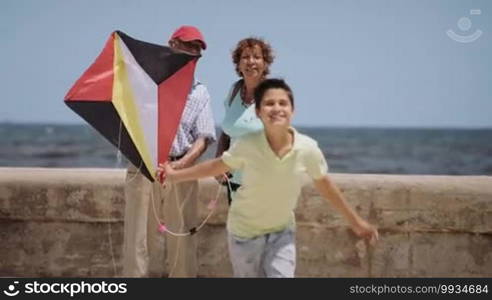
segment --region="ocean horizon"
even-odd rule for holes
[[[492,128],[421,128],[417,127],[307,126],[294,125],[298,131],[308,135],[317,141],[327,160],[331,172],[338,173],[402,174],[437,175],[492,175]],[[128,164],[125,158],[118,154],[118,150],[88,124],[37,123],[0,122],[0,167],[37,167],[60,168],[80,167],[125,168]],[[202,158],[213,158],[217,144],[211,144]]]

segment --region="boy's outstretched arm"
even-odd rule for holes
[[[353,230],[358,236],[366,238],[373,244],[378,240],[378,233],[376,228],[361,218],[348,204],[345,200],[341,192],[335,184],[334,184],[327,174],[320,179],[314,180],[315,186],[319,193],[333,205],[349,222]]]
[[[215,158],[217,159],[210,160],[203,162],[191,167],[177,170],[174,170],[168,163],[160,165],[157,172],[158,178],[162,173],[166,179],[173,182],[177,182],[188,181],[206,177],[213,177],[230,171],[230,168],[223,162],[221,158]]]

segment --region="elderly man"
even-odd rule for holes
[[[174,232],[185,232],[197,225],[197,203],[198,181],[182,183],[163,188],[157,181],[152,183],[132,164],[128,169],[125,187],[125,198],[126,202],[124,231],[123,266],[123,276],[132,277],[163,276],[165,268],[169,277],[196,277],[197,271],[197,245],[196,236],[176,237],[158,232],[158,224],[157,218],[164,221],[167,228]],[[189,93],[176,136],[171,148],[169,160],[174,168],[178,169],[190,166],[200,157],[210,143],[215,140],[215,128],[210,103],[210,97],[206,86],[195,79],[192,87]],[[202,34],[198,28],[191,26],[181,26],[170,37],[169,46],[175,50],[198,56],[206,49],[206,44]]]

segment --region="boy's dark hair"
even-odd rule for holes
[[[255,106],[256,110],[260,108],[262,99],[267,90],[272,89],[283,89],[287,94],[293,109],[294,107],[294,98],[293,93],[290,87],[283,79],[275,78],[270,78],[272,79],[267,79],[260,83],[256,88],[254,92]]]

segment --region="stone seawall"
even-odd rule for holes
[[[297,210],[297,277],[492,277],[492,176],[445,176],[332,174],[333,178],[343,192],[350,204],[365,218],[379,227],[381,240],[375,248],[367,247],[364,241],[353,235],[340,215],[319,196],[310,182],[306,180]],[[125,169],[66,169],[0,168],[0,276],[41,277],[117,277],[121,271],[121,251],[123,227]],[[227,209],[224,190],[211,179],[200,181],[200,214],[203,219],[208,213],[207,204],[219,193],[219,205],[207,224],[199,233],[199,277],[230,277],[232,272],[227,253],[225,225]]]

